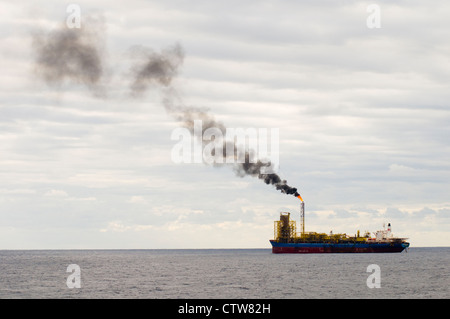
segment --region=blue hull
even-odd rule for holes
[[[333,243],[281,243],[271,240],[272,248],[272,253],[389,253],[400,252],[409,247],[409,243],[404,242],[402,243],[341,243],[337,244]]]

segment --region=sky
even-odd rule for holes
[[[202,108],[228,128],[279,129],[279,176],[299,191],[305,202],[306,231],[355,234],[357,230],[374,232],[390,222],[395,236],[408,237],[412,246],[450,246],[450,52],[450,4],[446,1],[359,1],[150,1],[132,0],[114,3],[99,0],[72,2],[80,8],[81,28],[77,31],[89,33],[98,54],[101,72],[88,65],[91,77],[64,76],[53,82],[46,78],[39,61],[39,40],[67,26],[69,1],[0,1],[0,62],[0,249],[148,249],[171,248],[270,248],[274,222],[286,210],[298,221],[300,201],[252,176],[240,176],[229,166],[216,167],[203,163],[175,163],[171,155],[175,144],[172,133],[182,125],[170,114],[164,102],[168,89],[176,90],[177,101],[193,108]],[[138,96],[130,93],[139,58],[151,53],[158,55],[176,48],[181,48],[183,56],[168,85],[148,85]],[[379,7],[379,27],[367,27],[373,13],[368,7],[374,3]]]

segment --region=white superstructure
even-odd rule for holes
[[[376,231],[374,234],[375,236],[375,238],[371,238],[367,239],[370,241],[381,242],[391,242],[405,240],[408,238],[400,238],[394,237],[392,233],[391,225],[392,224],[388,223],[388,226],[386,230],[384,224],[383,226],[383,230]]]

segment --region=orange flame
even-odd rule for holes
[[[303,203],[303,200],[301,196],[299,195],[296,197],[299,198]]]

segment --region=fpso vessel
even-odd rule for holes
[[[280,221],[275,221],[274,234],[274,239],[270,241],[273,253],[389,253],[400,252],[409,247],[409,243],[403,238],[394,237],[391,232],[391,226],[389,223],[387,230],[376,231],[374,239],[370,237],[370,233],[366,232],[362,237],[359,233],[359,230],[355,236],[349,236],[345,234],[329,234],[304,231],[304,203],[302,199],[301,210],[301,232],[297,234],[296,229],[295,221],[290,220],[290,213],[280,213]]]

